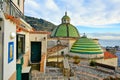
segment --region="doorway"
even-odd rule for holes
[[[41,59],[41,42],[31,42],[31,62],[34,63],[40,63]]]

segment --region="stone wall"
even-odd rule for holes
[[[97,63],[105,64],[111,66],[117,67],[118,65],[118,58],[110,58],[108,59],[104,59],[96,60]]]

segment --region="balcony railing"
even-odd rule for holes
[[[10,0],[0,0],[0,8],[3,12],[13,16],[15,17],[19,17],[23,19],[24,19],[24,15],[14,3]]]

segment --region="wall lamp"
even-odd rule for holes
[[[16,33],[15,32],[11,32],[10,34],[10,38],[13,39],[16,37]]]

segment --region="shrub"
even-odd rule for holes
[[[77,60],[74,60],[75,65],[76,64],[80,63],[80,59],[75,59]]]
[[[74,56],[73,59],[80,59],[80,57],[78,56]]]
[[[68,54],[64,55],[69,58],[70,57],[72,57]]]
[[[73,58],[74,60],[75,65],[76,64],[80,63],[80,57],[78,56],[74,56]]]
[[[90,65],[91,66],[96,66],[96,62],[93,60],[91,60]]]

